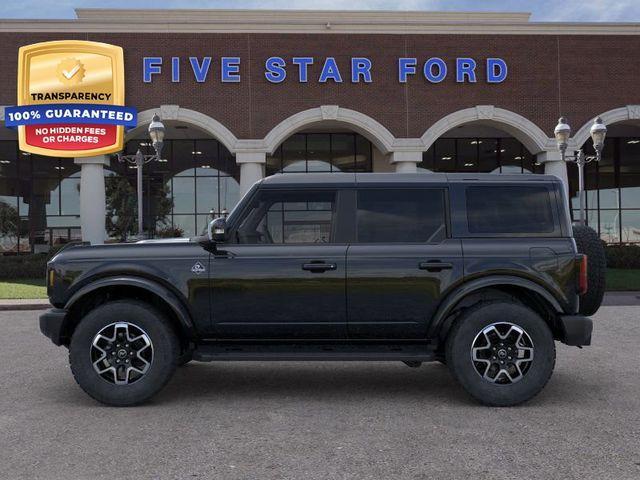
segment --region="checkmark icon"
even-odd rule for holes
[[[62,72],[66,79],[70,79],[79,71],[80,67],[80,65],[76,65],[74,68],[69,71],[65,70],[62,70]]]

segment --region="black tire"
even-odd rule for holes
[[[161,390],[171,378],[177,365],[180,349],[178,340],[169,322],[161,313],[151,306],[143,302],[128,300],[122,300],[104,304],[91,311],[78,325],[73,334],[69,349],[69,358],[71,370],[78,385],[95,400],[111,406],[132,406],[146,401]],[[115,322],[126,322],[132,326],[132,330],[138,328],[146,334],[152,345],[152,357],[145,374],[136,379],[132,383],[118,385],[100,376],[93,366],[92,351],[92,344],[96,335]],[[133,359],[135,353],[130,353]]]
[[[462,313],[448,335],[445,346],[446,362],[453,376],[469,394],[481,403],[488,406],[513,406],[530,400],[542,390],[547,383],[554,369],[556,354],[553,336],[547,324],[537,313],[518,303],[499,301],[479,303]],[[472,361],[472,346],[483,330],[497,323],[501,324],[497,327],[506,331],[510,324],[524,330],[532,342],[532,361],[521,365],[524,374],[513,383],[498,384],[485,379],[477,369],[486,364]],[[494,377],[506,380],[504,373]],[[496,365],[495,369],[501,369],[500,365]]]
[[[606,269],[606,259],[605,250],[603,244],[595,230],[587,226],[581,225],[573,225],[573,233],[578,252],[587,255],[587,265],[588,289],[586,293],[580,296],[580,303],[579,312],[586,316],[590,316],[596,313],[602,303],[606,287],[605,281]]]

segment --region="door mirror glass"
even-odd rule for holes
[[[226,239],[226,219],[223,217],[218,217],[209,223],[208,236],[210,241],[218,243],[223,243]]]

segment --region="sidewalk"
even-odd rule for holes
[[[0,311],[33,310],[44,310],[52,307],[47,299],[3,300],[0,299]],[[602,306],[640,306],[640,291],[632,291],[628,292],[606,292]]]

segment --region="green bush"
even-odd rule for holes
[[[64,245],[53,247],[47,254],[43,253],[36,254],[16,255],[0,255],[0,280],[29,279],[36,278],[40,278],[44,279],[46,275],[46,264]]]
[[[640,269],[640,246],[636,245],[607,245],[605,249],[607,261],[607,267],[613,269]]]

